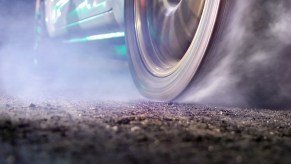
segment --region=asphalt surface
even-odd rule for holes
[[[32,102],[20,101],[16,99],[2,97],[0,101],[0,163],[7,164],[22,163],[20,164],[47,163],[140,163],[210,163],[290,163],[291,139],[290,119],[291,115],[290,111],[282,111],[230,108],[221,108],[183,104],[155,103],[151,102],[129,103],[102,102],[98,103],[74,101],[49,101],[36,104]]]

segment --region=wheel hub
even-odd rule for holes
[[[205,0],[158,0],[152,1],[144,0],[140,0],[139,6],[140,12],[140,20],[147,24],[147,29],[144,28],[141,36],[150,43],[154,52],[148,54],[159,54],[157,55],[148,57],[144,56],[146,63],[151,63],[147,65],[153,66],[153,64],[155,68],[164,72],[171,72],[170,70],[174,68],[180,61],[190,45],[196,32],[204,6]]]

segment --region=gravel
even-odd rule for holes
[[[0,163],[6,164],[62,163],[140,163],[211,163],[290,163],[291,157],[289,153],[291,149],[291,112],[285,110],[247,109],[234,108],[212,107],[184,104],[162,103],[149,102],[135,103],[63,101],[57,100],[38,103],[21,101],[16,99],[1,98],[0,109]]]

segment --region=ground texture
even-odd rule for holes
[[[19,163],[23,164],[44,163],[58,163],[62,164],[73,163],[174,163],[290,163],[291,159],[291,115],[290,111],[258,110],[254,109],[220,108],[182,104],[156,103],[149,102],[139,103],[125,103],[108,102],[100,103],[69,101],[51,101],[40,103],[24,102],[13,99],[1,98],[0,109],[0,163],[7,164]]]

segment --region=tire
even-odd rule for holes
[[[199,71],[200,66],[211,42],[210,42],[216,27],[217,19],[221,15],[222,11],[227,4],[225,0],[204,0],[198,1],[184,0],[158,1],[138,0],[125,0],[125,7],[126,35],[126,40],[128,48],[129,58],[129,63],[133,78],[137,87],[143,95],[152,99],[166,101],[170,101],[178,98],[183,92]]]

